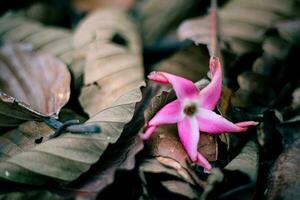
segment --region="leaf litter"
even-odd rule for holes
[[[38,2],[1,6],[0,29],[1,52],[0,57],[0,199],[120,199],[211,199],[296,199],[300,197],[298,180],[299,152],[299,78],[297,73],[300,31],[299,0],[281,1],[277,0],[257,1],[236,0],[220,1],[199,1],[191,0],[161,1],[155,0],[133,1],[84,1],[72,0],[65,3],[54,1],[52,5]],[[259,125],[242,134],[209,135],[202,132],[198,148],[214,168],[209,173],[192,162],[181,144],[174,125],[162,125],[148,141],[142,141],[140,137],[151,118],[168,103],[176,99],[175,93],[170,86],[157,84],[147,81],[146,86],[143,82],[151,71],[163,71],[192,80],[202,90],[212,79],[207,66],[211,55],[220,57],[223,68],[223,85],[221,99],[214,111],[233,121],[258,121]],[[101,133],[91,133],[88,128],[95,126],[101,128]],[[54,138],[50,137],[62,126],[66,126]],[[66,124],[80,120],[73,127]],[[69,132],[75,128],[80,131],[76,134]]]

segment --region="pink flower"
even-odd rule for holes
[[[148,122],[146,131],[141,137],[145,140],[151,137],[151,136],[159,125],[177,123],[179,135],[181,141],[187,153],[192,161],[202,166],[207,170],[211,170],[211,165],[203,155],[198,152],[198,144],[200,137],[199,130],[202,131],[213,134],[219,134],[229,132],[241,132],[246,131],[249,126],[258,124],[257,122],[251,121],[247,121],[234,124],[221,116],[212,111],[215,107],[220,99],[222,86],[222,74],[221,65],[217,57],[212,57],[210,61],[210,71],[212,79],[208,85],[200,91],[196,85],[191,81],[178,76],[163,72],[153,72],[147,77],[151,80],[164,84],[172,84],[178,99],[171,102],[165,106]]]

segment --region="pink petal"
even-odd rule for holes
[[[157,128],[157,126],[149,126],[145,132],[144,134],[140,134],[140,137],[143,139],[141,140],[146,140],[150,138]]]
[[[221,95],[222,85],[222,71],[220,62],[218,58],[216,57],[212,57],[210,60],[210,71],[212,79],[210,83],[204,88],[200,91],[199,95],[199,99],[201,107],[211,110],[213,110],[217,104],[219,100]]]
[[[191,98],[195,97],[199,92],[199,90],[192,81],[189,80],[178,76],[163,72],[158,72],[154,71],[148,75],[148,77],[150,80],[158,82],[164,84],[171,84],[173,87],[175,91],[178,98],[178,99]]]
[[[184,117],[182,113],[182,111],[181,104],[179,100],[176,100],[169,103],[162,108],[148,123],[149,126],[167,124],[171,124],[176,123]]]
[[[183,120],[178,123],[178,128],[179,136],[184,147],[191,160],[194,162],[197,162],[197,157],[198,151],[197,153],[199,138],[199,127],[196,118],[185,117]]]
[[[197,157],[197,164],[201,166],[205,169],[210,171],[212,168],[212,167],[208,161],[202,154],[198,152]]]
[[[257,122],[251,121],[242,122],[235,124],[226,119],[220,115],[217,114],[210,110],[199,108],[199,112],[197,115],[197,119],[199,124],[200,130],[209,133],[218,134],[226,132],[241,132],[245,131],[250,127],[248,126],[257,125]]]

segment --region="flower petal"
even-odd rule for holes
[[[222,72],[221,65],[218,57],[212,57],[210,60],[210,71],[212,79],[210,83],[204,88],[200,91],[199,95],[199,99],[201,107],[211,110],[213,110],[218,102],[220,98],[221,94],[222,86]]]
[[[199,112],[197,115],[197,119],[200,127],[200,131],[203,131],[209,133],[218,134],[226,132],[242,132],[247,130],[249,126],[256,125],[257,125],[257,122],[251,121],[242,122],[235,124],[226,119],[220,115],[217,114],[210,110],[199,108]]]
[[[150,126],[166,124],[171,124],[176,123],[180,120],[182,120],[184,116],[182,112],[181,104],[179,100],[174,100],[176,101],[173,101],[164,106],[148,123],[149,127]]]
[[[212,167],[208,161],[202,154],[198,152],[197,157],[197,164],[201,166],[207,170],[211,170],[212,168]]]
[[[179,99],[183,99],[189,97],[187,98],[192,98],[198,95],[199,91],[199,90],[195,84],[191,81],[189,80],[178,76],[163,72],[158,72],[154,71],[148,75],[148,77],[150,80],[158,82],[164,84],[171,84],[173,87],[175,91],[178,98]]]
[[[145,132],[144,134],[140,134],[140,137],[144,140],[146,140],[150,138],[157,128],[157,126],[149,126]]]
[[[197,158],[198,150],[197,152],[199,139],[200,135],[199,132],[199,128],[197,120],[195,117],[185,117],[183,120],[178,123],[178,130],[180,139],[186,151],[190,158],[193,162],[197,162]]]

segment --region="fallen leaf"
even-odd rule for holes
[[[56,117],[62,107],[68,102],[70,94],[70,75],[64,63],[48,54],[42,53],[36,53],[32,52],[29,45],[8,42],[3,45],[0,50],[0,100],[0,117],[1,119],[0,126],[15,126],[26,120],[38,119],[42,119],[46,117]]]
[[[275,163],[273,168],[270,174],[267,191],[266,199],[270,200],[277,199],[298,199],[300,196],[299,190],[300,182],[299,183],[300,177],[300,172],[299,168],[300,160],[300,140],[296,140],[287,150],[280,155]]]
[[[257,178],[258,168],[258,146],[255,142],[251,141],[249,141],[237,156],[229,163],[228,163],[224,169],[229,170],[238,170],[249,176],[250,179],[255,182]]]
[[[85,12],[90,12],[99,9],[112,8],[125,10],[129,10],[133,7],[136,2],[136,0],[94,0],[72,0],[73,5],[78,11]]]
[[[143,149],[143,144],[142,140],[138,137],[134,139],[130,140],[121,140],[116,144],[107,149],[107,153],[104,153],[103,157],[89,170],[87,174],[86,174],[71,185],[72,189],[76,190],[75,195],[78,199],[80,197],[83,198],[94,199],[98,196],[101,191],[113,183],[116,175],[116,171],[128,171],[134,169],[135,165],[135,155]]]
[[[262,2],[257,0],[253,1],[241,0],[232,0],[224,5],[218,12],[220,28],[220,37],[223,43],[222,46],[228,48],[237,54],[242,54],[251,51],[258,51],[260,48],[260,44],[264,38],[265,31],[273,27],[274,23],[278,22],[288,17],[292,17],[296,15],[297,11],[294,1],[285,2],[274,0],[270,0]],[[209,16],[204,16],[199,18],[185,21],[179,28],[179,34],[180,38],[193,40],[197,43],[209,43],[208,39],[211,34],[209,30],[210,24]]]
[[[115,143],[117,141],[121,134],[125,125],[132,119],[137,101],[141,101],[141,90],[137,88],[119,98],[109,107],[103,110],[85,123],[88,124],[95,124],[101,127],[102,132],[99,134],[83,134],[79,135],[75,134],[64,134],[57,138],[46,141],[26,151],[24,151],[7,158],[0,162],[0,179],[14,181],[12,182],[25,183],[35,185],[40,185],[52,181],[63,183],[67,183],[74,180],[89,169],[91,165],[97,162],[109,144]]]
[[[49,53],[57,57],[62,60],[65,64],[69,65],[72,63],[73,57],[72,34],[69,30],[62,28],[45,26],[33,20],[28,19],[21,15],[15,14],[8,14],[0,17],[0,37],[3,41],[7,40],[12,41],[26,43],[32,45],[33,50],[40,52],[44,52]]]
[[[143,40],[146,45],[151,45],[155,43],[159,39],[170,31],[170,29],[175,28],[178,23],[183,19],[186,18],[199,2],[195,0],[167,0],[163,1],[157,0],[149,0],[142,4],[139,10]]]
[[[22,124],[17,128],[1,135],[0,138],[0,162],[4,161],[8,158],[33,148],[40,143],[44,142],[49,139],[47,137],[55,132],[50,128],[43,122],[28,121]]]
[[[78,52],[78,57],[85,59],[84,74],[84,86],[81,91],[79,99],[82,106],[85,112],[92,116],[100,110],[110,105],[116,99],[123,94],[138,86],[144,79],[142,59],[141,58],[141,48],[136,26],[125,12],[109,9],[105,9],[90,14],[78,27],[74,34],[74,45]]]
[[[197,81],[206,76],[207,72],[208,72],[209,68],[208,69],[209,58],[207,50],[201,46],[190,45],[188,46],[183,48],[177,51],[175,54],[159,63],[154,66],[154,70],[157,71],[162,71],[166,72],[185,77],[186,78],[193,81]]]
[[[32,199],[55,200],[62,200],[63,198],[58,195],[57,195],[45,190],[37,190],[35,191],[28,191],[12,192],[4,194],[1,194],[0,192],[0,199],[3,200],[3,199],[8,200],[21,200],[28,199]]]
[[[199,193],[188,184],[184,182],[180,181],[168,180],[169,181],[164,181],[163,180],[162,185],[166,188],[171,192],[179,195],[184,196],[190,199],[198,199],[199,197]]]

